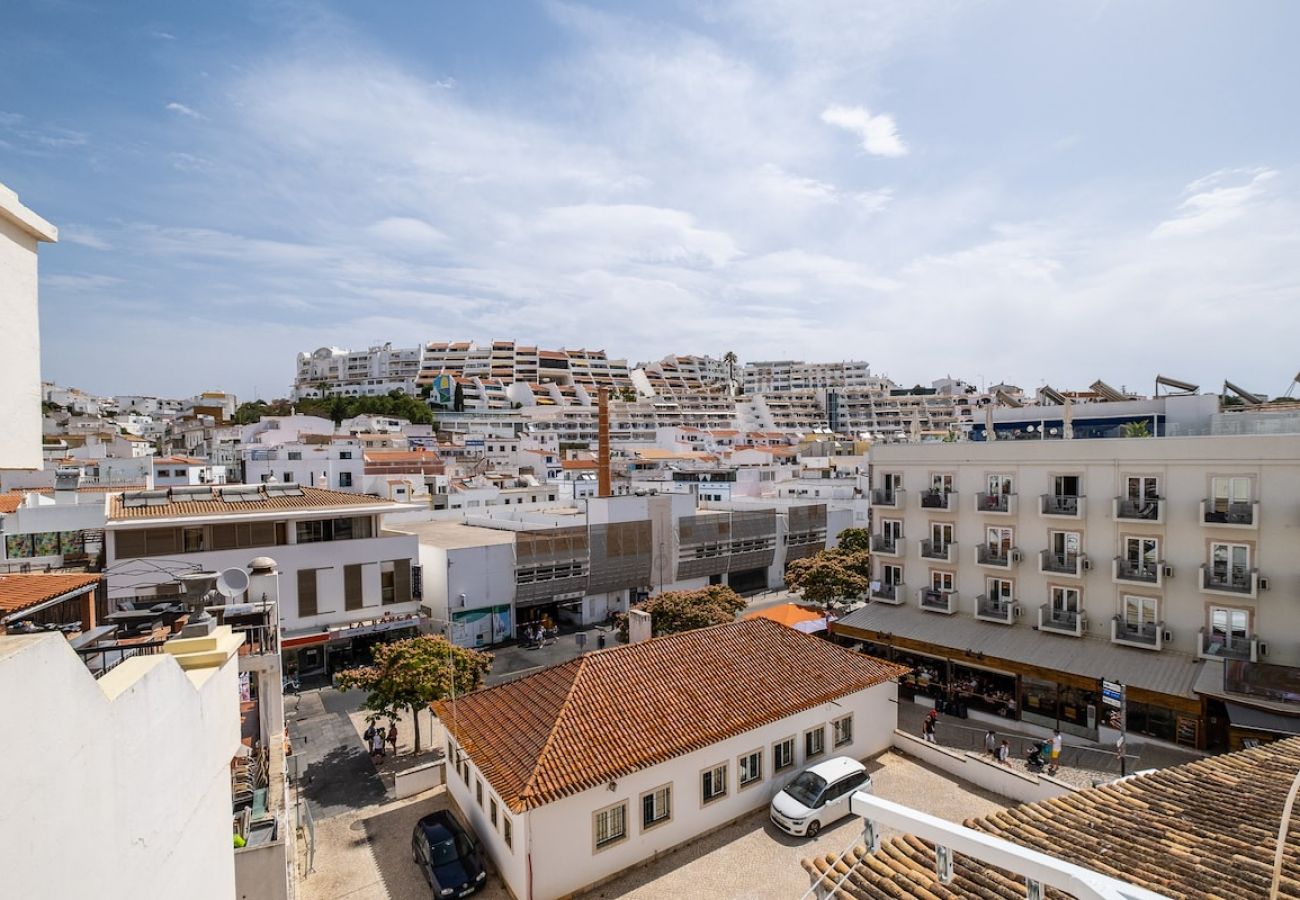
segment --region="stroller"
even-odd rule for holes
[[[1026,756],[1026,767],[1030,772],[1039,773],[1043,772],[1046,767],[1046,761],[1044,758],[1044,749],[1045,745],[1036,743],[1031,746]]]

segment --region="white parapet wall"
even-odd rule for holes
[[[1035,802],[1050,799],[1071,793],[1076,789],[1065,782],[1046,776],[1029,775],[999,764],[977,753],[958,751],[927,742],[896,729],[893,734],[894,748],[948,774],[1004,797],[1023,803]]]
[[[94,897],[98,900],[137,900],[144,897],[184,897],[188,900],[230,900],[236,895],[231,820],[230,762],[240,743],[237,650],[243,639],[223,627],[207,638],[169,643],[162,654],[129,658],[97,681],[60,634],[0,637],[0,715],[8,739],[0,743],[0,765],[6,773],[5,815],[0,817],[4,897]]]

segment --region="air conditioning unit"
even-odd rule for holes
[[[1012,605],[1013,617],[1021,617],[1023,612],[1022,607],[1020,603],[1013,603]]]
[[[1172,566],[1167,565],[1163,567],[1163,574],[1165,578],[1172,578],[1174,574],[1174,571]]]
[[[1165,630],[1162,634],[1162,638],[1163,642],[1167,643],[1173,641],[1172,632]]]
[[[1269,580],[1263,576],[1258,579],[1258,586],[1259,590],[1269,590]]]
[[[1086,616],[1081,615],[1079,618],[1080,632],[1087,632],[1089,629],[1089,622]]]
[[[1268,650],[1268,645],[1262,642],[1258,644],[1258,654],[1261,656],[1267,656]]]
[[[1086,557],[1082,559],[1082,570],[1090,570],[1092,566],[1090,559]]]
[[[1010,556],[1012,562],[1020,562],[1022,559],[1022,555],[1021,551],[1017,549],[1012,549]]]

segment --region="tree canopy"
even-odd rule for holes
[[[869,549],[870,533],[864,529],[846,529],[839,534],[838,547],[821,551],[814,556],[793,561],[787,566],[786,575],[787,586],[799,593],[804,600],[822,607],[828,613],[854,599],[865,596],[869,592],[871,578]]]
[[[425,402],[395,389],[386,395],[354,397],[332,395],[319,398],[306,398],[295,401],[280,399],[269,402],[260,399],[242,404],[236,410],[233,420],[236,425],[254,424],[264,416],[285,416],[293,412],[330,419],[338,426],[343,420],[362,415],[377,415],[405,419],[415,424],[433,424],[433,412]]]
[[[745,600],[728,586],[712,585],[701,589],[664,592],[651,597],[633,607],[651,614],[652,635],[656,637],[732,622],[747,605]],[[628,640],[628,616],[624,614],[618,617],[618,638],[625,644]]]
[[[466,693],[481,686],[492,663],[492,655],[455,645],[440,635],[422,635],[415,637],[374,646],[372,665],[345,670],[335,675],[339,690],[359,689],[368,692],[364,705],[374,719],[410,712],[414,730],[415,751],[419,753],[420,741],[417,711],[435,701]]]

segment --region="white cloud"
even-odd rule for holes
[[[388,242],[401,248],[426,249],[442,244],[446,241],[446,234],[423,220],[404,216],[394,216],[377,221],[367,228],[368,233],[382,241]]]
[[[176,101],[166,103],[165,110],[190,118],[199,119],[205,118],[199,112],[187,105]]]
[[[893,117],[885,113],[873,115],[864,107],[833,105],[824,110],[821,115],[822,122],[847,130],[860,138],[862,148],[873,155],[889,157],[899,157],[908,154],[908,149],[898,134]]]
[[[1161,222],[1153,231],[1154,237],[1174,237],[1194,235],[1213,230],[1240,218],[1251,204],[1263,195],[1267,184],[1277,176],[1276,170],[1264,168],[1246,170],[1238,169],[1218,171],[1189,184],[1186,190],[1189,196],[1179,205],[1179,216]],[[1242,183],[1243,176],[1249,179]]]
[[[59,237],[61,242],[88,247],[97,250],[107,250],[112,249],[112,245],[95,230],[81,225],[68,225],[60,229]]]

